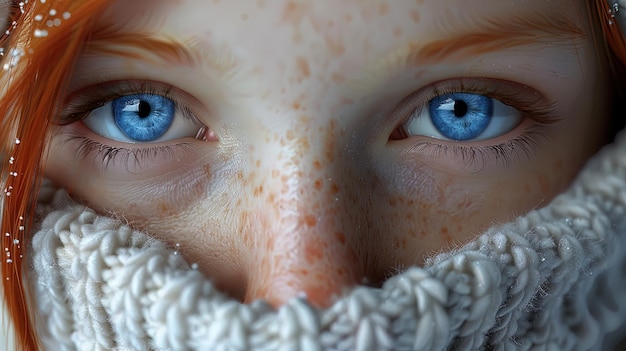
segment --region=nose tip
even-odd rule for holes
[[[308,302],[317,307],[327,307],[340,297],[350,288],[358,283],[358,277],[364,273],[351,249],[340,241],[342,234],[310,236],[311,232],[295,234],[288,239],[282,238],[281,242],[271,250],[263,253],[256,262],[252,262],[248,274],[248,285],[244,302],[250,302],[261,299],[277,307],[296,297],[306,298]],[[333,235],[337,241],[333,241]]]

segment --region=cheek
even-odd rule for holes
[[[558,158],[532,167],[514,168],[496,175],[457,176],[446,174],[431,173],[429,182],[421,182],[420,190],[409,195],[397,193],[387,195],[384,202],[385,206],[377,217],[377,225],[381,228],[388,228],[390,239],[384,249],[393,260],[389,263],[404,266],[423,263],[424,258],[442,250],[451,249],[468,241],[495,224],[507,222],[533,209],[544,206],[555,196],[564,190],[571,181],[577,170],[580,162],[564,167],[564,163]]]

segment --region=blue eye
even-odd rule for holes
[[[174,119],[175,111],[175,106],[172,101],[162,96],[147,94],[139,94],[135,95],[129,95],[113,100],[111,107],[115,122],[122,132],[128,137],[134,140],[144,142],[153,141],[163,136],[171,126]]]
[[[479,136],[488,126],[493,116],[493,103],[492,99],[481,95],[465,93],[454,93],[438,96],[429,102],[429,110],[432,122],[439,132],[448,138],[460,141],[470,140]]]
[[[118,141],[130,143],[161,142],[183,137],[194,137],[201,127],[189,118],[178,114],[176,104],[169,98],[156,94],[132,94],[117,98],[90,112],[83,122],[89,129],[100,136]]]
[[[410,136],[418,135],[456,141],[473,141],[484,140],[497,137],[508,132],[517,126],[523,119],[522,113],[516,109],[492,98],[479,94],[458,92],[440,95],[429,101],[427,108],[417,110],[405,125],[406,133]]]

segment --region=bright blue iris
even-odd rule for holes
[[[429,102],[429,110],[432,122],[439,132],[444,136],[450,139],[458,141],[464,141],[473,139],[477,137],[486,129],[490,122],[493,115],[493,99],[482,95],[467,93],[452,93],[438,96]]]
[[[115,121],[120,130],[128,137],[136,141],[145,142],[153,141],[164,135],[173,123],[175,115],[175,105],[171,100],[162,96],[153,94],[137,94],[120,97],[112,101],[112,109]]]

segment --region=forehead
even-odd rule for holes
[[[310,50],[335,53],[350,53],[345,47],[392,46],[402,41],[420,41],[469,30],[484,23],[540,14],[547,17],[561,18],[576,22],[581,21],[585,6],[583,0],[471,0],[352,0],[346,1],[324,0],[165,0],[138,0],[133,2],[116,1],[109,11],[99,18],[103,25],[113,23],[136,30],[168,33],[172,35],[189,37],[199,41],[211,41],[215,43],[226,43],[234,47],[244,48],[256,46],[269,49],[278,43],[294,48],[306,46]]]
[[[542,49],[541,60],[553,61],[562,54],[570,59],[575,40],[585,37],[587,16],[584,0],[341,0],[139,0],[131,2],[118,0],[103,14],[97,18],[97,27],[131,33],[144,33],[167,40],[173,39],[186,49],[190,49],[203,69],[193,73],[172,70],[170,62],[161,63],[167,70],[159,70],[159,77],[180,86],[178,77],[185,76],[188,90],[200,98],[214,101],[217,94],[220,101],[232,91],[249,96],[261,96],[268,106],[289,105],[286,101],[307,100],[309,106],[328,110],[370,96],[373,91],[387,91],[400,96],[418,84],[407,77],[419,77],[424,83],[467,74],[467,70],[493,70],[494,65],[511,66],[511,61],[521,57],[527,60]],[[144,45],[142,52],[154,55],[156,51]],[[220,92],[212,95],[207,93],[207,86]],[[120,46],[110,40],[105,45]],[[153,73],[143,74],[152,79]],[[137,70],[148,69],[136,65]]]

